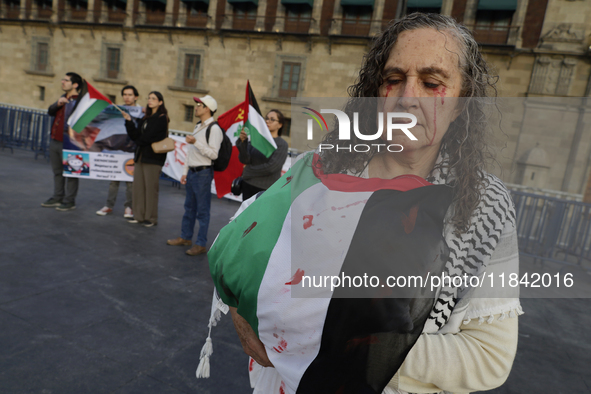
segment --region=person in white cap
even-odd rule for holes
[[[167,241],[167,245],[178,246],[191,246],[194,231],[195,221],[199,221],[199,228],[196,243],[185,253],[192,256],[206,253],[207,233],[210,219],[211,185],[213,178],[213,172],[212,161],[216,159],[223,139],[223,131],[214,120],[213,115],[217,109],[217,102],[213,97],[207,95],[200,98],[194,96],[195,106],[195,114],[200,120],[196,125],[192,135],[186,136],[187,148],[187,157],[180,182],[186,185],[185,213],[182,219],[181,230],[181,237]],[[209,129],[209,138],[206,136]]]

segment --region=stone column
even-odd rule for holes
[[[451,14],[453,6],[453,0],[443,0],[442,3],[441,12],[440,10],[441,15],[450,16],[451,16]]]
[[[63,13],[61,16],[61,21],[69,21],[71,17],[72,6],[68,0],[64,0],[65,4],[64,5]]]
[[[521,48],[522,44],[522,39],[521,34],[523,30],[523,26],[527,9],[528,4],[528,0],[518,0],[517,4],[517,8],[513,16],[512,21],[512,27],[509,33],[508,37],[507,44],[511,45],[515,45],[516,48]],[[513,26],[517,26],[517,28],[513,28]]]
[[[382,27],[383,13],[385,4],[385,0],[375,0],[372,14],[372,18],[369,35],[374,36],[380,34]]]
[[[89,23],[93,23],[94,21],[94,9],[95,1],[102,1],[100,0],[87,0],[87,9],[86,22]]]
[[[98,18],[98,22],[101,23],[107,23],[109,19],[108,14],[109,10],[108,9],[108,4],[106,3],[101,3],[100,6],[100,10]],[[100,1],[102,2],[104,0],[95,0],[95,4]]]
[[[588,98],[582,98],[580,107],[578,109],[578,113],[577,122],[575,128],[575,132],[572,140],[569,154],[561,188],[562,191],[569,191],[578,190],[574,187],[570,187],[572,175],[575,170],[576,161],[583,137],[585,133],[586,126],[584,121],[586,116],[590,111]],[[589,200],[589,195],[585,197]]]
[[[281,3],[281,0],[277,0],[278,2],[277,6],[275,23],[273,27],[273,32],[284,32],[285,30],[285,20],[286,10],[285,6]]]
[[[146,5],[143,1],[139,0],[134,0],[139,2],[138,14],[136,19],[136,23],[137,25],[141,25],[146,23],[146,14],[147,10],[146,9]]]
[[[478,0],[467,0],[463,23],[470,29],[474,29],[474,26],[476,18],[476,14],[478,2]]]
[[[209,6],[208,9],[208,19],[206,27],[208,29],[215,29],[216,23],[217,5],[218,1],[216,0],[210,0]],[[187,11],[185,11],[184,16],[185,14],[185,19],[186,17]],[[187,10],[186,6],[184,10]]]
[[[259,0],[258,6],[257,9],[257,17],[255,25],[255,31],[264,31],[264,25],[266,12],[267,4],[267,0]]]
[[[175,0],[167,0],[166,3],[165,16],[164,25],[167,26],[172,26],[173,17],[174,1]]]
[[[52,24],[57,24],[59,21],[59,0],[53,0],[52,3],[52,14],[50,19]]]
[[[221,28],[224,29],[230,29],[232,28],[233,18],[233,6],[227,1],[226,0],[225,9],[225,13]]]
[[[38,5],[33,1],[31,1],[31,10],[30,19],[34,19],[33,20],[37,19],[38,15]]]
[[[26,4],[27,0],[20,0],[19,8],[20,6],[19,13],[19,19],[23,20],[26,19]],[[5,7],[2,7],[2,12],[1,10],[0,15],[4,16],[4,11]],[[32,1],[31,4],[33,3]]]
[[[335,0],[333,12],[333,19],[331,22],[331,26],[329,30],[329,35],[337,35],[341,34],[342,28],[342,20],[343,14],[340,0]]]
[[[308,33],[311,34],[320,34],[320,27],[321,15],[323,4],[323,0],[316,0],[313,5],[312,14],[312,19]]]
[[[133,25],[133,17],[134,7],[135,1],[140,1],[138,0],[127,0],[126,7],[126,15],[124,25],[126,27],[132,27]],[[95,0],[98,1],[102,1],[100,0]]]

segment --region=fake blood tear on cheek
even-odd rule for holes
[[[393,87],[391,86],[393,85],[388,85],[386,88],[386,94],[385,96],[386,98],[389,97],[390,92],[391,92]]]
[[[444,99],[446,95],[446,89],[445,87],[441,87],[441,90],[439,91],[441,98],[441,103],[443,106],[444,102]]]
[[[386,91],[383,104],[382,112],[386,112],[385,109],[386,104],[387,100],[387,99],[393,88],[393,86],[388,84],[386,87]]]
[[[446,94],[446,87],[435,88],[434,91],[435,95],[434,100],[434,111],[433,115],[434,129],[433,135],[429,143],[429,147],[433,144],[436,134],[437,130],[436,115],[437,101],[437,97],[440,96],[441,98],[441,105],[444,105],[444,98]]]

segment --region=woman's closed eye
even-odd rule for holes
[[[385,84],[392,85],[396,85],[402,82],[402,79],[398,78],[390,78],[385,80]]]

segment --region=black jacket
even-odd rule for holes
[[[144,118],[140,120],[137,127],[133,121],[125,121],[126,130],[129,136],[137,145],[133,161],[148,164],[155,164],[163,166],[165,162],[167,153],[158,154],[153,151],[151,144],[165,139],[168,135],[168,121],[166,115],[162,114],[158,116],[152,116],[148,118]]]

